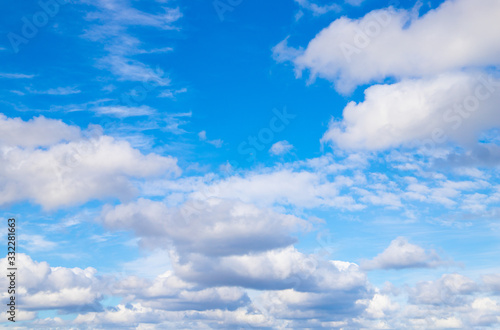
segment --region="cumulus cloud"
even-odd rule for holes
[[[20,118],[7,118],[4,114],[0,114],[0,131],[3,133],[0,137],[0,146],[4,148],[11,148],[15,146],[31,148],[38,147],[46,147],[55,144],[59,142],[75,140],[81,137],[81,132],[79,128],[75,126],[70,126],[65,124],[60,120],[48,119],[42,116],[36,117],[25,122]]]
[[[294,62],[298,77],[307,68],[311,74],[311,81],[320,76],[333,82],[340,93],[350,93],[358,86],[392,80],[392,84],[371,86],[366,89],[364,102],[350,102],[344,109],[342,119],[332,121],[328,130],[322,138],[322,142],[332,142],[337,148],[379,150],[402,146],[423,146],[433,148],[457,142],[461,147],[471,148],[478,141],[480,134],[499,125],[496,114],[497,106],[500,100],[500,81],[497,76],[491,75],[491,68],[499,65],[500,47],[495,41],[499,36],[498,29],[492,29],[500,12],[500,3],[490,0],[479,3],[469,0],[443,1],[439,7],[419,16],[418,12],[391,8],[373,11],[358,19],[340,18],[321,31],[309,44],[305,50],[288,47],[288,37],[273,49],[275,60]]]
[[[140,237],[144,238],[144,244],[151,244],[155,246],[168,246],[173,243],[177,251],[182,254],[196,253],[208,256],[224,256],[262,251],[287,246],[297,241],[289,235],[292,231],[309,227],[307,222],[294,216],[281,214],[268,210],[262,210],[252,205],[234,201],[212,198],[204,201],[189,202],[178,208],[169,208],[162,202],[140,199],[137,202],[104,208],[102,216],[102,223],[111,229],[125,229],[132,230]]]
[[[293,290],[283,296],[293,298],[283,303],[296,309],[307,308],[311,314],[319,307],[348,314],[360,314],[365,307],[356,304],[356,300],[369,298],[371,293],[366,276],[355,263],[323,259],[317,255],[300,253],[293,245],[296,241],[292,234],[297,230],[306,231],[311,227],[306,221],[291,215],[286,215],[238,201],[218,198],[209,198],[202,200],[190,200],[178,207],[168,207],[162,202],[141,199],[134,203],[105,208],[101,216],[102,223],[109,228],[116,230],[131,230],[144,241],[142,245],[152,248],[162,246],[170,250],[169,255],[173,273],[168,276],[173,283],[150,291],[140,285],[137,291],[143,291],[142,296],[155,295],[163,298],[154,302],[141,300],[141,306],[169,306],[175,309],[180,303],[170,299],[164,299],[179,287],[186,297],[191,297],[194,301],[181,304],[196,306],[196,297],[207,289],[230,287],[264,290]],[[229,294],[233,302],[226,301],[228,307],[239,308],[245,299],[240,294]],[[206,291],[215,301],[205,303],[217,305],[217,292]],[[191,293],[194,284],[201,293]],[[133,287],[137,281],[133,281],[126,286]]]
[[[106,286],[106,279],[96,276],[96,270],[90,267],[85,269],[75,268],[51,267],[45,262],[40,262],[34,261],[27,255],[19,252],[16,257],[19,273],[22,277],[22,281],[18,281],[18,290],[16,290],[16,300],[19,299],[20,309],[30,311],[58,309],[70,311],[98,311],[102,308],[99,302]],[[8,288],[9,278],[3,275],[0,281],[3,287]],[[8,267],[7,258],[1,258],[0,264],[5,270]],[[9,296],[6,291],[2,295],[3,299]]]
[[[438,305],[442,304],[449,305],[459,305],[464,303],[467,295],[469,295],[477,291],[478,287],[476,283],[468,277],[458,274],[446,274],[436,281],[431,281],[419,282],[414,288],[410,289],[410,301],[420,304],[425,304]]]
[[[146,307],[163,310],[176,311],[196,310],[199,311],[217,309],[224,309],[233,310],[245,306],[251,301],[243,289],[234,287],[199,288],[196,284],[185,282],[169,270],[151,280],[133,276],[115,282],[110,289],[111,293],[115,295],[124,297],[123,302],[139,303]]]
[[[500,274],[487,274],[489,275],[485,275],[482,277],[482,281],[485,287],[490,291],[500,293]]]
[[[17,119],[7,119],[3,117],[0,124],[6,127],[5,131],[11,132],[0,140],[2,144],[1,153],[0,178],[4,184],[1,190],[0,205],[25,200],[30,200],[49,209],[86,202],[93,199],[115,197],[124,198],[133,196],[136,190],[130,181],[133,177],[140,178],[162,175],[177,175],[180,171],[174,158],[161,156],[154,154],[144,155],[124,141],[118,141],[108,136],[102,135],[97,127],[89,133],[93,136],[84,137],[79,128],[66,125],[60,121],[39,117],[27,122]]]
[[[481,132],[500,125],[500,120],[496,114],[500,98],[500,80],[490,76],[468,73],[449,73],[426,79],[406,80],[390,85],[377,85],[369,87],[365,92],[365,100],[359,103],[351,102],[344,108],[342,121],[333,121],[321,141],[332,142],[339,147],[346,148],[377,150],[404,145],[426,145],[431,148],[451,142],[467,146],[476,142]]]
[[[163,328],[179,328],[177,327],[197,329],[201,328],[232,329],[243,326],[259,328],[271,328],[278,323],[272,317],[268,317],[251,309],[241,308],[233,311],[227,310],[220,310],[198,311],[192,310],[177,312],[164,310],[160,310],[144,306],[138,302],[133,304],[121,304],[102,313],[90,313],[83,315],[81,314],[75,319],[74,324],[101,326],[106,325],[110,327],[117,326],[121,327],[135,325],[138,329],[151,327],[152,322],[156,327]],[[48,324],[55,326],[54,322],[51,319]]]
[[[388,248],[371,260],[365,261],[361,264],[363,268],[368,270],[377,269],[387,269],[424,268],[435,267],[443,263],[442,261],[435,251],[426,251],[422,248],[416,245],[409,243],[405,237],[399,237],[392,241]]]
[[[289,141],[283,140],[285,141],[279,141],[273,144],[270,149],[269,151],[271,155],[275,155],[278,156],[283,155],[288,153],[293,149],[293,145],[288,142]]]
[[[497,18],[500,13],[500,4],[494,0],[483,1],[459,0],[446,1],[438,8],[430,11],[421,17],[417,17],[407,10],[396,10],[392,8],[374,11],[359,19],[340,18],[334,21],[314,38],[303,52],[292,60],[299,72],[305,69],[309,69],[313,78],[319,76],[334,82],[339,91],[348,92],[357,86],[391,77],[401,78],[429,76],[449,71],[500,64],[500,47],[496,41],[500,34],[499,30],[490,27],[497,25]]]
[[[210,286],[218,286],[228,284],[262,290],[280,290],[293,288],[297,291],[305,292],[344,291],[366,292],[366,278],[356,264],[346,262],[321,260],[312,255],[306,255],[289,246],[281,249],[275,249],[260,253],[228,256],[212,259],[199,255],[192,255],[187,259],[174,259],[173,268],[179,276],[185,279]]]
[[[300,328],[337,328],[340,326],[355,326],[357,318],[362,314],[365,307],[363,303],[364,299],[359,299],[367,296],[357,291],[328,291],[316,293],[317,292],[302,292],[291,289],[286,290],[272,291],[265,292],[255,299],[255,304],[258,308],[258,310],[279,320],[286,320],[287,327]]]

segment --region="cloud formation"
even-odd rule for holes
[[[108,198],[129,198],[135,194],[136,188],[131,184],[130,178],[142,178],[162,175],[175,176],[180,173],[176,159],[169,157],[164,157],[154,154],[144,155],[131,147],[129,143],[117,140],[101,134],[99,126],[85,132],[76,127],[67,125],[57,120],[51,120],[39,117],[27,122],[17,119],[10,119],[3,117],[0,122],[10,134],[4,136],[0,141],[2,145],[0,177],[4,183],[1,193],[0,204],[7,204],[17,201],[30,200],[48,209],[84,203],[93,199]]]
[[[434,250],[426,251],[422,248],[420,246],[409,243],[405,237],[398,237],[390,243],[390,245],[381,253],[371,260],[365,261],[360,265],[366,270],[381,269],[394,269],[417,268],[431,268],[443,264],[443,262]]]
[[[292,146],[288,141],[284,140],[285,141],[279,141],[273,144],[270,149],[269,151],[271,155],[279,156],[282,155],[289,153],[293,148],[293,144]]]
[[[50,267],[48,263],[33,261],[30,256],[19,252],[16,256],[18,264],[19,274],[22,274],[22,280],[18,282],[18,288],[16,296],[20,304],[19,308],[23,310],[30,311],[50,310],[55,309],[70,311],[99,311],[103,309],[99,302],[103,297],[104,288],[106,287],[106,279],[96,276],[96,270],[90,267],[85,269],[78,268]],[[8,287],[8,278],[4,275],[0,280],[0,282],[4,287]],[[1,258],[0,263],[5,270],[8,267],[7,258]],[[6,291],[1,294],[3,299],[9,296]]]
[[[331,142],[342,148],[353,149],[384,150],[392,147],[425,145],[428,149],[444,146],[451,142],[466,146],[474,145],[482,132],[500,125],[500,120],[496,115],[500,101],[500,79],[480,73],[460,73],[442,74],[431,78],[419,79],[406,79],[390,85],[375,85],[365,89],[365,100],[359,103],[351,102],[343,109],[343,120],[331,122],[328,130],[322,138],[322,142]]]
[[[292,60],[299,72],[305,69],[310,70],[312,78],[318,76],[334,82],[338,91],[347,92],[360,85],[380,81],[387,77],[403,78],[432,76],[443,72],[454,71],[469,68],[478,68],[500,64],[500,47],[497,42],[500,32],[491,26],[496,26],[497,18],[500,13],[500,4],[494,0],[480,1],[459,0],[446,1],[437,8],[420,17],[407,10],[388,8],[374,11],[358,19],[341,18],[334,21],[314,38],[303,52]]]

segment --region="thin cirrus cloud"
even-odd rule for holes
[[[19,240],[24,243],[22,243],[27,251],[31,252],[40,251],[47,251],[52,250],[57,247],[57,243],[47,240],[44,236],[40,235],[22,234],[19,236]]]
[[[70,95],[77,94],[81,93],[81,90],[77,89],[74,87],[56,87],[58,88],[53,88],[46,90],[35,90],[28,88],[27,89],[28,92],[32,94],[36,94],[55,95]]]
[[[213,198],[206,201],[189,202],[179,208],[171,209],[163,203],[145,199],[140,199],[134,203],[120,205],[114,208],[109,206],[104,209],[101,218],[102,223],[108,227],[117,230],[125,229],[134,231],[138,236],[142,238],[143,244],[155,247],[168,247],[172,242],[178,253],[185,254],[195,253],[210,256],[225,256],[235,254],[244,254],[289,246],[297,241],[287,233],[309,226],[306,221],[293,216],[278,214],[239,202]],[[143,224],[148,224],[147,230],[135,220],[140,219]],[[197,237],[194,241],[193,234]]]
[[[294,0],[302,9],[310,11],[313,15],[318,16],[326,14],[332,12],[337,13],[342,11],[342,6],[337,3],[325,4],[320,5],[315,2],[317,1],[301,0]],[[360,6],[365,0],[345,0],[345,3],[354,6]],[[302,13],[297,17],[301,17],[303,13]]]
[[[11,79],[31,79],[35,77],[36,76],[31,74],[15,73],[0,73],[0,78]]]
[[[132,106],[113,105],[111,106],[98,106],[89,109],[94,112],[100,116],[107,116],[119,118],[123,118],[145,116],[149,116],[155,114],[156,112],[154,109],[148,106],[144,105],[134,107]]]
[[[85,31],[83,37],[89,40],[103,44],[107,54],[99,59],[96,64],[99,68],[108,70],[116,76],[118,80],[146,82],[153,82],[161,86],[169,85],[170,80],[163,76],[163,71],[157,68],[155,69],[132,57],[137,54],[155,52],[155,50],[145,52],[141,47],[141,41],[132,35],[129,30],[130,27],[153,27],[164,31],[177,29],[173,24],[181,18],[182,14],[178,8],[158,7],[159,13],[155,14],[144,12],[135,8],[126,0],[115,0],[111,1],[85,1],[84,3],[94,7],[95,11],[86,16],[86,20],[93,23],[89,29]],[[156,51],[171,51],[171,47],[164,47]]]
[[[332,11],[337,12],[341,11],[341,6],[338,6],[340,5],[334,3],[329,5],[319,5],[311,1],[307,0],[293,0],[302,8],[310,11],[315,15],[320,15],[325,14]]]

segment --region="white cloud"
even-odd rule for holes
[[[164,77],[164,73],[161,69],[157,68],[154,70],[141,62],[123,57],[122,55],[115,55],[111,54],[101,59],[99,63],[102,66],[109,69],[114,75],[118,76],[119,80],[146,82],[154,86],[166,86],[170,84],[170,79]]]
[[[346,148],[377,150],[400,146],[423,145],[428,148],[435,148],[448,142],[453,142],[468,146],[476,142],[481,132],[500,125],[500,120],[497,114],[497,105],[500,101],[500,80],[485,75],[465,73],[447,73],[432,78],[417,80],[406,80],[390,85],[377,85],[369,87],[365,92],[365,100],[359,103],[351,102],[344,108],[342,121],[332,121],[328,130],[322,138],[322,142],[332,142],[339,147]]]
[[[91,4],[97,7],[101,11],[88,14],[88,19],[99,20],[105,22],[110,22],[126,26],[145,26],[154,27],[167,30],[170,30],[175,28],[172,24],[178,20],[182,15],[178,8],[173,8],[163,7],[158,14],[147,13],[131,7],[128,1],[118,0],[110,0],[106,1],[96,0],[86,0],[82,2]]]
[[[251,172],[242,177],[236,175],[214,183],[205,189],[210,193],[195,192],[192,197],[196,199],[205,199],[206,195],[232,199],[239,199],[245,202],[252,203],[262,206],[270,206],[276,204],[308,208],[322,206],[327,206],[345,209],[359,209],[364,207],[356,202],[352,196],[342,194],[341,189],[355,185],[353,180],[340,175],[332,181],[328,180],[326,176],[321,174],[304,170],[278,169],[268,173]]]
[[[362,262],[361,267],[368,270],[375,269],[393,269],[416,268],[423,267],[421,268],[435,267],[443,263],[435,251],[426,251],[422,248],[416,245],[410,243],[405,239],[407,238],[399,237],[392,241],[388,248],[371,260]]]
[[[149,116],[155,114],[156,111],[152,108],[148,106],[144,105],[139,106],[135,107],[115,105],[116,106],[101,106],[90,108],[90,110],[101,116],[110,116],[120,118],[124,118],[142,116]]]
[[[500,35],[499,29],[490,28],[497,25],[497,19],[500,14],[500,3],[493,0],[479,2],[471,0],[447,0],[439,8],[430,11],[420,18],[408,11],[389,9],[374,11],[357,20],[343,17],[334,21],[311,41],[305,51],[293,60],[298,72],[309,68],[312,78],[319,76],[335,82],[337,90],[347,93],[357,86],[391,77],[401,78],[427,76],[466,68],[487,66],[500,64],[500,46],[497,41]]]
[[[91,310],[95,311],[101,309],[99,302],[106,286],[104,279],[96,277],[96,270],[92,268],[81,269],[77,268],[51,267],[45,262],[38,262],[34,261],[27,255],[19,253],[16,256],[18,271],[21,276],[22,280],[18,281],[18,287],[16,291],[16,300],[19,299],[20,309],[30,311],[55,309],[66,310],[81,310],[79,311]],[[8,278],[3,275],[0,281],[3,287],[8,287]],[[2,258],[0,264],[5,269],[7,269],[7,258]],[[1,295],[4,299],[9,296],[6,291]]]
[[[0,136],[0,146],[3,150],[7,150],[16,146],[25,148],[46,147],[60,142],[78,139],[82,136],[79,128],[75,126],[70,126],[65,124],[60,120],[48,119],[42,116],[36,117],[28,121],[24,121],[20,118],[7,118],[4,114],[0,114],[0,130],[2,133]]]
[[[95,6],[97,10],[87,14],[86,19],[95,22],[84,34],[85,38],[103,43],[108,54],[98,60],[98,66],[112,72],[119,80],[136,81],[152,84],[154,86],[167,86],[171,81],[163,75],[163,71],[158,68],[154,70],[147,65],[130,57],[136,54],[151,52],[140,49],[141,41],[129,34],[128,27],[136,26],[153,27],[162,30],[172,30],[177,28],[173,24],[183,16],[178,8],[159,7],[159,13],[149,13],[133,8],[128,1],[120,0],[101,1],[87,0],[83,2]],[[157,51],[171,50],[166,47]]]
[[[35,75],[26,74],[18,73],[0,73],[0,78],[13,79],[31,79],[35,77]]]
[[[414,210],[421,208],[420,202],[440,208],[463,208],[484,215],[491,212],[500,198],[498,188],[481,178],[471,178],[464,180],[454,177],[449,178],[442,173],[434,172],[435,166],[432,159],[410,151],[406,152],[395,151],[386,156],[386,169],[396,171],[397,175],[386,175],[367,165],[373,159],[371,155],[362,153],[348,153],[344,156],[335,157],[330,154],[317,158],[278,165],[272,168],[236,172],[233,168],[224,165],[222,171],[224,175],[218,176],[211,173],[204,176],[185,178],[178,180],[149,180],[140,187],[144,195],[164,198],[171,205],[178,205],[189,199],[196,201],[203,201],[212,197],[240,201],[262,207],[274,207],[302,212],[307,209],[326,208],[352,211],[365,209],[371,205],[399,211],[406,217],[410,214],[414,222],[418,217]],[[408,169],[403,165],[414,165],[414,169]],[[488,177],[491,172],[485,170],[484,174]],[[481,194],[475,195],[476,190],[482,190]],[[400,221],[411,220],[407,218]]]
[[[101,218],[104,225],[110,228],[118,230],[122,229],[133,230],[143,241],[143,245],[168,247],[173,243],[177,251],[182,254],[197,253],[212,256],[218,256],[256,252],[287,246],[295,242],[295,239],[289,236],[292,231],[309,227],[307,222],[294,216],[278,214],[269,210],[260,210],[254,206],[238,202],[212,198],[204,201],[191,201],[178,208],[169,208],[163,203],[144,199],[140,199],[136,202],[117,206],[104,208]]]
[[[206,131],[203,130],[198,133],[198,138],[199,136],[200,141],[204,141],[215,146],[217,148],[218,148],[222,147],[223,143],[223,140],[219,139],[213,140],[208,140]]]
[[[499,79],[488,74],[488,69],[499,65],[500,47],[495,41],[500,35],[497,29],[492,29],[500,12],[500,4],[494,1],[478,3],[471,0],[449,0],[420,17],[416,8],[412,11],[391,8],[371,12],[359,19],[339,18],[324,29],[311,41],[305,50],[287,47],[288,38],[277,45],[273,51],[276,61],[293,61],[299,77],[306,68],[311,72],[311,81],[318,76],[334,82],[337,90],[343,93],[350,93],[354,88],[365,84],[378,83],[388,78],[397,82],[387,85],[377,85],[366,88],[365,100],[359,103],[350,102],[343,111],[343,119],[332,121],[322,140],[341,148],[378,150],[402,146],[422,146],[432,149],[452,143],[468,148],[476,144],[481,133],[500,125],[495,106],[500,102]]]
[[[366,0],[345,0],[345,2],[353,6],[359,6]]]
[[[183,129],[178,126],[180,126],[188,123],[188,121],[182,120],[180,119],[183,118],[188,118],[192,116],[192,112],[186,112],[184,113],[179,113],[167,114],[165,118],[163,119],[165,123],[166,126],[165,126],[164,130],[170,132],[174,134],[182,134],[187,132]]]
[[[466,296],[478,291],[478,287],[476,283],[468,277],[458,274],[446,274],[436,281],[431,281],[419,282],[414,288],[410,289],[410,301],[420,304],[424,304],[439,305],[443,304],[451,306],[457,306],[466,302]]]
[[[65,125],[61,121],[51,120],[40,117],[27,122],[17,119],[8,119],[4,117],[2,122],[11,133],[3,142],[0,155],[0,177],[3,183],[1,191],[0,205],[25,200],[30,200],[48,209],[83,203],[93,199],[112,197],[124,198],[133,196],[136,190],[129,180],[134,177],[141,178],[162,175],[177,175],[180,171],[174,158],[161,156],[154,154],[144,155],[124,141],[117,141],[108,136],[103,136],[98,129],[84,133],[93,135],[89,138],[82,138],[82,132],[76,127]],[[64,143],[60,140],[71,140]]]
[[[380,319],[385,318],[389,316],[399,310],[400,304],[392,302],[389,296],[382,294],[376,293],[371,300],[367,301],[367,307],[365,311],[366,315],[370,318],[376,319]]]
[[[177,208],[169,208],[164,203],[142,199],[137,202],[104,209],[101,218],[103,224],[114,230],[131,230],[142,239],[142,245],[152,248],[163,247],[170,249],[170,260],[173,272],[180,280],[205,288],[233,286],[263,290],[284,290],[293,289],[298,292],[315,293],[310,296],[304,295],[304,301],[294,307],[300,310],[301,306],[308,306],[311,312],[318,306],[351,313],[360,313],[363,308],[354,304],[357,299],[365,298],[370,295],[366,277],[355,263],[325,260],[315,255],[302,254],[291,245],[297,240],[291,236],[297,230],[303,231],[311,228],[307,222],[294,216],[281,214],[240,202],[211,198],[203,200],[192,200]],[[175,306],[174,301],[165,301],[159,302],[140,302],[144,306]]]
[[[207,131],[202,130],[204,131],[200,131],[198,134],[199,138],[201,141],[205,141],[207,139],[206,132]]]
[[[274,46],[272,50],[273,52],[273,58],[278,62],[292,61],[297,57],[302,54],[302,49],[297,49],[290,47],[288,47],[288,36],[287,38],[283,40],[275,46]]]
[[[269,151],[271,155],[283,155],[291,151],[294,147],[288,141],[284,140],[285,141],[279,141],[272,145]]]
[[[277,290],[292,289],[302,292],[330,292],[334,291],[352,293],[358,298],[367,293],[367,282],[365,274],[359,271],[359,267],[354,263],[324,260],[314,255],[303,254],[290,245],[289,247],[274,249],[258,253],[223,256],[216,258],[211,258],[198,254],[193,254],[186,257],[172,258],[174,270],[178,276],[188,281],[208,286],[214,286],[233,285],[262,290]]]
[[[37,94],[56,95],[69,95],[78,94],[82,92],[74,87],[56,87],[58,88],[53,88],[46,90],[32,90],[31,88],[27,88],[28,91],[33,94]]]
[[[122,271],[126,274],[140,277],[144,279],[150,278],[154,278],[164,273],[171,268],[170,256],[168,250],[157,249],[147,254],[134,260],[126,262],[122,264]]]
[[[321,15],[325,14],[329,12],[337,12],[341,11],[341,6],[335,3],[328,5],[319,5],[311,1],[307,0],[294,0],[295,2],[299,4],[299,6],[305,9],[309,10],[315,15]]]
[[[135,325],[139,329],[146,329],[153,323],[156,327],[168,329],[177,328],[182,323],[182,328],[201,329],[208,329],[212,328],[221,329],[232,329],[244,326],[260,328],[271,328],[276,324],[274,318],[269,318],[251,309],[241,308],[233,311],[227,310],[220,310],[198,311],[194,310],[177,312],[168,311],[146,307],[139,303],[125,305],[121,304],[111,310],[101,313],[89,313],[84,315],[80,314],[73,323],[77,324],[99,326],[103,324],[119,327]],[[55,324],[50,323],[53,327]]]
[[[488,297],[480,297],[482,298],[477,298],[470,304],[471,310],[469,314],[469,322],[474,325],[479,326],[493,326],[496,324],[500,323],[500,304],[499,302]]]
[[[488,290],[493,292],[500,293],[500,274],[490,274],[482,276],[482,281]]]
[[[157,96],[159,97],[163,97],[173,99],[175,99],[175,96],[178,94],[186,93],[187,92],[187,88],[180,88],[182,89],[172,90],[166,90],[162,92]]]
[[[291,289],[281,290],[266,291],[255,299],[254,302],[259,310],[265,315],[271,316],[279,320],[286,320],[287,328],[301,329],[304,328],[329,328],[356,324],[356,320],[362,313],[365,307],[360,301],[364,301],[367,294],[356,290],[343,290],[332,291],[326,290],[323,292],[302,292]]]
[[[20,234],[19,239],[22,243],[23,248],[30,252],[37,251],[37,252],[48,251],[53,249],[57,247],[57,243],[50,241],[46,240],[44,236],[40,235]]]

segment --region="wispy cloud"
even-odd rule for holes
[[[321,15],[325,14],[329,12],[340,12],[342,8],[341,7],[341,6],[335,3],[328,5],[319,5],[313,2],[306,0],[295,0],[295,2],[299,4],[303,9],[309,10],[315,15]]]
[[[35,94],[56,95],[67,95],[78,94],[82,92],[80,90],[75,88],[76,87],[56,87],[58,88],[53,88],[46,90],[35,90],[28,88],[27,89],[30,93]]]
[[[180,88],[182,89],[172,90],[173,89],[166,90],[160,93],[158,97],[160,97],[174,99],[177,94],[185,93],[187,92],[187,88]]]
[[[219,139],[213,140],[208,140],[206,131],[202,131],[198,133],[198,136],[200,140],[210,144],[218,148],[222,147],[223,143],[223,140]]]
[[[148,106],[144,105],[136,107],[132,107],[124,106],[116,105],[118,106],[100,106],[89,109],[94,112],[98,115],[113,116],[111,117],[124,118],[131,117],[146,116],[153,115],[156,111],[152,108]]]
[[[173,24],[183,16],[178,8],[171,8],[163,7],[159,8],[160,13],[147,13],[132,7],[128,1],[112,0],[106,2],[94,1],[88,1],[88,3],[94,5],[98,10],[87,15],[86,19],[95,23],[82,37],[104,44],[104,49],[109,53],[96,62],[99,67],[107,69],[117,76],[119,80],[138,81],[153,81],[162,86],[168,85],[170,81],[163,76],[163,72],[158,69],[153,69],[139,60],[131,58],[137,54],[154,53],[172,51],[171,47],[154,48],[150,50],[141,49],[141,41],[129,33],[128,28],[140,26],[147,27],[154,27],[163,30],[169,30],[178,29]]]
[[[20,234],[19,238],[23,243],[23,247],[27,250],[31,252],[40,252],[55,249],[53,248],[57,247],[57,243],[50,241],[46,240],[44,236],[40,235],[39,235]]]
[[[36,76],[31,74],[15,73],[0,73],[0,78],[13,79],[31,79],[35,77]]]

